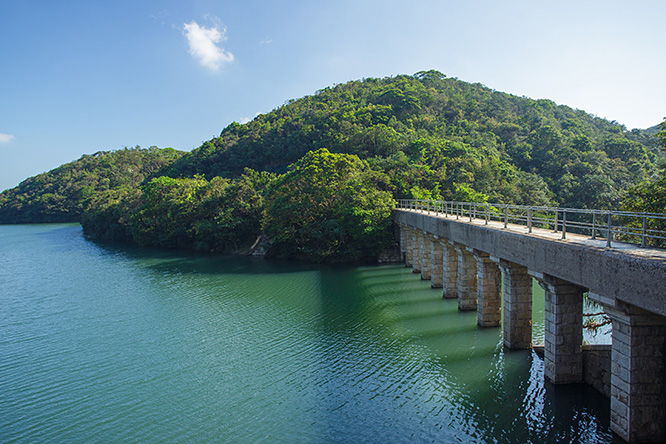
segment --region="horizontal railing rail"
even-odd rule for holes
[[[396,208],[417,210],[429,213],[442,214],[456,219],[481,220],[487,224],[491,221],[502,222],[505,229],[510,224],[524,225],[531,234],[533,228],[549,229],[556,233],[561,233],[561,238],[566,239],[567,233],[588,235],[593,239],[605,239],[607,247],[611,248],[614,241],[635,244],[645,247],[666,248],[666,213],[638,213],[610,210],[581,209],[489,203],[483,203],[410,199],[399,199]]]

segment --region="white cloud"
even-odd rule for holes
[[[252,119],[251,119],[248,117],[241,117],[238,123],[243,124],[249,123]]]
[[[233,53],[225,52],[225,50],[216,45],[220,42],[226,40],[226,29],[222,25],[220,30],[217,26],[208,28],[201,26],[194,21],[183,25],[183,29],[189,45],[189,53],[203,66],[213,71],[218,71],[224,63],[231,63],[234,59]]]
[[[0,144],[7,143],[11,142],[15,137],[14,136],[10,134],[6,134],[0,133]]]

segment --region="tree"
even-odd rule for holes
[[[666,169],[663,169],[661,178],[653,182],[647,181],[640,184],[630,189],[627,197],[622,204],[623,211],[655,213],[666,213]],[[653,218],[646,218],[647,229],[666,231],[666,220]],[[660,125],[660,131],[656,134],[657,142],[662,149],[666,149],[666,118]],[[666,247],[666,241],[659,239],[649,239],[648,244],[661,247]]]
[[[275,257],[304,259],[319,262],[359,261],[376,257],[391,241],[391,213],[394,203],[391,193],[386,190],[388,179],[382,174],[372,170],[366,162],[353,155],[331,153],[325,149],[309,152],[291,167],[289,172],[279,177],[269,188],[266,197],[265,231],[272,243],[268,253]]]
[[[656,134],[657,140],[658,145],[663,149],[661,150],[666,150],[666,118],[664,118],[664,119],[659,125],[660,129],[658,133]]]

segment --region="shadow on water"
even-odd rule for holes
[[[95,246],[104,254],[119,256],[131,261],[142,262],[145,267],[161,273],[196,274],[248,274],[253,275],[290,273],[319,270],[320,266],[314,264],[296,261],[267,260],[262,257],[252,256],[243,256],[228,254],[199,252],[174,249],[173,250],[147,247],[140,247],[129,244],[86,239],[88,243]]]
[[[358,267],[341,277],[337,269],[321,269],[321,304],[325,324],[350,331],[356,339],[345,345],[363,344],[359,350],[349,351],[369,358],[368,368],[346,375],[346,381],[336,384],[336,391],[358,401],[354,404],[334,398],[341,405],[329,413],[329,427],[337,432],[346,419],[357,415],[366,417],[365,427],[390,442],[411,442],[396,431],[406,424],[419,423],[420,438],[410,437],[415,442],[431,437],[436,441],[541,443],[572,442],[607,443],[614,442],[609,429],[609,400],[587,385],[554,386],[544,381],[542,360],[531,351],[508,351],[503,348],[499,328],[480,328],[476,326],[476,313],[459,313],[456,300],[442,300],[441,290],[429,288],[429,282],[422,282],[407,269],[398,265],[383,268]],[[390,279],[393,290],[385,288],[383,277]],[[397,394],[392,387],[406,387]],[[336,344],[327,344],[324,349],[336,348]],[[392,412],[387,418],[378,412]],[[351,431],[355,424],[346,424]]]

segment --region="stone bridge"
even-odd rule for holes
[[[468,217],[441,207],[437,210],[402,203],[394,212],[394,220],[400,228],[400,245],[405,263],[435,288],[443,288],[444,298],[457,298],[459,310],[476,310],[479,327],[502,327],[504,346],[510,349],[524,349],[532,346],[532,277],[545,289],[545,325],[544,370],[546,380],[554,384],[578,383],[583,381],[583,303],[584,293],[600,305],[612,321],[610,396],[612,430],[628,442],[666,442],[666,283],[666,251],[617,243],[609,249],[610,239],[596,239],[596,229],[592,228],[592,237],[566,231],[566,226],[555,212],[554,229],[533,227],[531,220],[524,226],[510,223],[490,217],[470,208]]]

